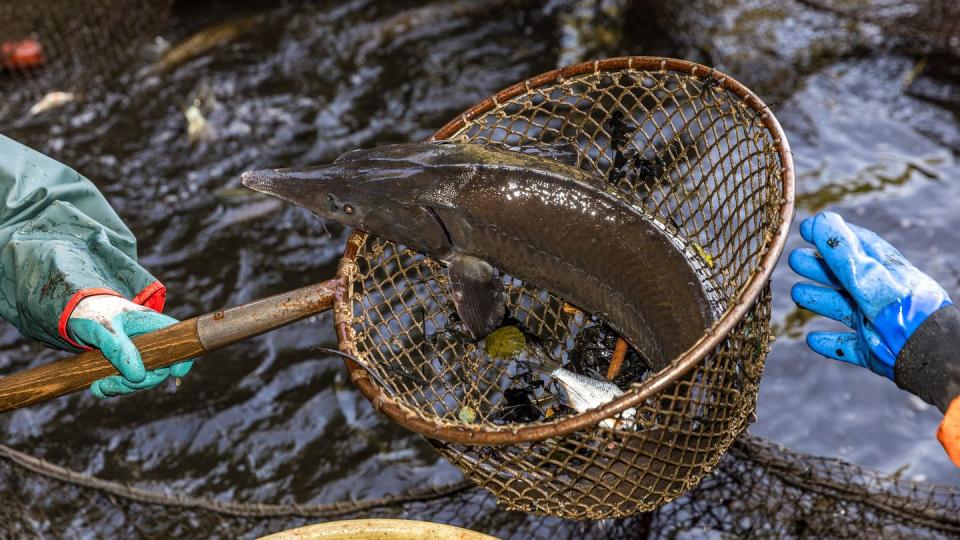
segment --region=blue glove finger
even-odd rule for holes
[[[106,382],[109,378],[100,379],[91,384],[90,391],[95,397],[99,399],[105,399],[111,397],[116,394],[106,394],[102,389],[102,387]]]
[[[824,260],[817,254],[816,250],[809,248],[797,248],[790,253],[788,260],[789,267],[796,273],[801,276],[824,285],[838,288],[843,287],[832,273]]]
[[[174,318],[155,311],[130,311],[120,315],[122,322],[124,333],[131,337],[156,331],[179,322]],[[169,367],[169,374],[175,377],[184,377],[190,370],[193,366],[193,360],[185,360]],[[131,387],[135,386],[127,384]]]
[[[858,330],[859,350],[864,355],[868,369],[891,380],[895,379],[893,370],[897,354],[893,352],[889,345],[875,325],[864,317],[862,313],[858,312],[856,329]]]
[[[128,336],[133,337],[158,330],[179,322],[175,319],[171,317],[155,311],[127,311],[118,315],[122,328],[122,332]]]
[[[190,359],[170,366],[170,375],[179,378],[186,376],[192,367],[195,360]]]
[[[850,297],[834,289],[808,283],[796,283],[791,290],[791,296],[794,302],[800,307],[844,324],[852,329],[857,329],[858,319],[855,305]]]
[[[813,244],[815,243],[813,237],[813,226],[815,219],[818,215],[814,215],[807,218],[803,220],[800,224],[799,228],[801,236],[806,242]]]
[[[806,343],[812,350],[821,355],[830,358],[862,367],[868,367],[866,359],[859,346],[859,339],[856,333],[848,332],[810,332],[806,338]]]
[[[145,389],[154,387],[156,386],[168,378],[170,373],[170,367],[165,368],[161,368],[147,372],[147,376],[144,381],[138,383],[134,383],[124,379],[121,379],[121,383],[130,391]]]
[[[870,352],[868,363],[870,370],[886,377],[891,380],[894,380],[894,375],[893,368],[897,357],[875,329],[868,323],[862,328],[861,333],[863,341],[862,349],[864,345]]]
[[[123,325],[125,333],[131,337],[155,331],[173,324],[180,322],[175,319],[164,314],[152,311],[136,311],[123,314]],[[170,374],[176,377],[183,377],[188,374],[193,364],[193,360],[187,360],[170,366]]]
[[[99,349],[123,377],[133,382],[139,382],[146,379],[146,371],[139,353],[131,341],[123,334],[122,327],[116,329],[116,333],[111,332],[99,323],[88,319],[74,319],[69,322],[71,333],[80,341],[95,348]],[[118,320],[115,319],[115,324],[120,324]]]
[[[100,399],[128,394],[140,390],[152,388],[163,382],[168,377],[169,373],[168,368],[163,368],[159,370],[148,372],[146,379],[139,383],[131,383],[120,376],[111,376],[95,381],[91,387],[91,392]]]
[[[862,247],[860,240],[839,215],[831,213],[821,213],[814,218],[812,235],[815,245],[832,272],[868,318],[872,320],[882,309],[906,296],[909,292],[893,278],[890,273],[880,262],[867,254]]]

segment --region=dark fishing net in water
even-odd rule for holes
[[[168,18],[172,0],[109,0],[87,1],[81,0],[39,1],[0,0],[0,122],[7,123],[52,106],[56,102],[83,98],[94,99],[103,85],[115,83],[116,76],[132,65],[132,61],[144,51],[143,45],[156,37],[158,31]]]
[[[413,490],[383,498],[307,504],[284,500],[262,504],[191,497],[155,487],[145,491],[75,473],[0,446],[0,538],[67,537],[175,537],[248,538],[325,521],[364,518],[403,518],[455,525],[506,539],[652,539],[736,537],[741,538],[954,538],[960,535],[960,494],[955,488],[915,482],[870,471],[844,462],[799,454],[757,438],[745,436],[736,441],[711,474],[693,490],[657,510],[621,519],[578,521],[532,515],[503,509],[488,492],[467,481]]]

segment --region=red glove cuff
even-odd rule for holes
[[[166,295],[166,288],[161,282],[156,281],[147,286],[132,299],[133,303],[144,306],[158,312],[162,312],[164,308]]]
[[[112,289],[100,288],[89,288],[77,291],[69,300],[61,313],[58,323],[58,332],[60,337],[72,345],[84,350],[89,350],[93,348],[78,343],[71,339],[67,331],[68,320],[79,302],[88,297],[98,295],[123,296]],[[155,281],[139,292],[131,301],[136,304],[144,306],[161,313],[165,305],[166,289],[161,282]]]

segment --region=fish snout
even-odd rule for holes
[[[282,169],[266,169],[244,172],[241,176],[241,183],[248,188],[312,210],[316,209],[319,184],[293,171]]]
[[[270,189],[278,176],[280,176],[277,169],[267,169],[263,170],[247,171],[241,174],[241,181],[242,185],[255,191],[273,195]]]

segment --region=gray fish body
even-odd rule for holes
[[[570,406],[581,413],[601,406],[621,396],[625,393],[612,382],[594,379],[562,368],[557,368],[549,374],[564,388]],[[602,420],[600,424],[611,429],[632,429],[635,425],[636,409],[631,408],[625,410],[615,418],[609,418]]]
[[[244,185],[296,203],[324,216],[449,262],[465,255],[486,261],[507,273],[547,289],[587,312],[598,314],[659,369],[698,340],[716,317],[716,307],[707,294],[690,250],[664,225],[621,200],[601,178],[551,159],[483,145],[452,143],[412,143],[351,152],[329,165],[307,169],[245,173]]]

